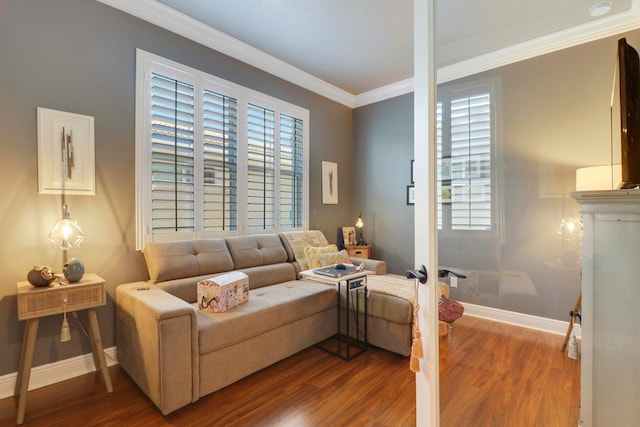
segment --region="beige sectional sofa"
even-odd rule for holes
[[[117,322],[117,352],[120,365],[165,415],[250,374],[322,341],[337,333],[337,294],[334,286],[299,278],[307,264],[300,252],[305,245],[322,246],[329,243],[319,230],[289,233],[245,236],[150,244],[143,250],[150,277],[149,281],[123,284],[116,288]],[[368,340],[370,344],[404,355],[410,354],[411,340],[412,306],[406,299],[383,292],[370,292],[368,307]],[[249,278],[249,301],[223,313],[202,313],[197,306],[197,281],[233,270],[243,271]],[[357,263],[364,262],[367,269],[380,274],[386,274],[386,265],[383,261],[353,259]]]

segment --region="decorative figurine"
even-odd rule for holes
[[[77,282],[81,280],[83,276],[85,270],[84,265],[80,260],[75,258],[71,258],[63,267],[63,273],[66,279],[71,283]]]
[[[36,287],[45,287],[50,285],[56,278],[54,273],[51,268],[45,265],[36,265],[33,269],[29,271],[27,278],[30,284]]]

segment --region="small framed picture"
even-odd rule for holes
[[[446,157],[448,158],[442,158],[439,165],[440,167],[440,179],[444,181],[445,180],[450,180],[452,176],[451,171],[452,162],[450,157]]]
[[[342,231],[344,243],[345,247],[347,245],[356,245],[357,242],[356,237],[355,227],[342,227]]]
[[[452,203],[452,190],[450,186],[443,186],[441,190],[441,200],[443,204],[448,204]]]
[[[415,203],[415,189],[414,185],[407,185],[407,205],[414,205]]]
[[[411,160],[410,176],[411,180],[411,184],[415,184],[414,165],[414,160]]]
[[[338,204],[338,164],[333,162],[322,161],[322,204]]]

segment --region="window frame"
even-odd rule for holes
[[[502,116],[501,103],[501,79],[497,77],[438,85],[437,103],[448,102],[462,97],[488,93],[490,97],[490,152],[491,206],[490,210],[491,216],[491,229],[487,230],[469,229],[453,229],[449,223],[449,227],[445,228],[445,221],[438,229],[438,233],[444,237],[459,237],[463,236],[470,237],[483,237],[498,238],[501,242],[503,238],[503,178],[501,132],[501,120]],[[438,201],[437,211],[442,211],[442,202]],[[450,127],[451,116],[447,123]],[[436,161],[441,162],[439,156]],[[441,177],[437,176],[438,182]],[[443,117],[443,126],[445,126]]]
[[[154,242],[277,232],[308,229],[309,201],[309,111],[306,109],[159,56],[137,48],[136,56],[135,159],[136,186],[136,250],[142,250],[147,243]],[[194,189],[194,232],[152,234],[151,177],[151,97],[151,88],[150,79],[153,72],[194,86],[194,140],[200,140],[194,143],[194,181],[196,185]],[[202,99],[204,89],[235,98],[237,102],[237,230],[213,231],[203,231],[203,194],[199,177],[203,176],[203,153],[202,148],[203,120]],[[248,128],[247,115],[248,103],[275,111],[276,122],[274,133],[276,141],[275,148],[275,174],[274,228],[266,229],[248,229],[247,224],[247,207],[248,195],[247,174],[248,170],[247,151]],[[293,117],[303,122],[302,224],[298,227],[286,228],[280,226],[280,115]]]

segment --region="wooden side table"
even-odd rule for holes
[[[85,274],[80,282],[70,284],[64,281],[60,284],[56,282],[47,287],[34,287],[28,282],[19,282],[17,286],[18,320],[27,320],[22,347],[14,395],[19,397],[17,420],[16,424],[21,425],[24,420],[28,388],[39,322],[41,317],[64,313],[65,307],[67,312],[86,310],[89,324],[89,338],[95,365],[97,370],[101,370],[106,388],[109,393],[113,390],[103,350],[95,308],[106,304],[105,280],[95,274]]]
[[[369,259],[371,258],[371,245],[346,245],[345,247],[350,257],[355,257]]]

